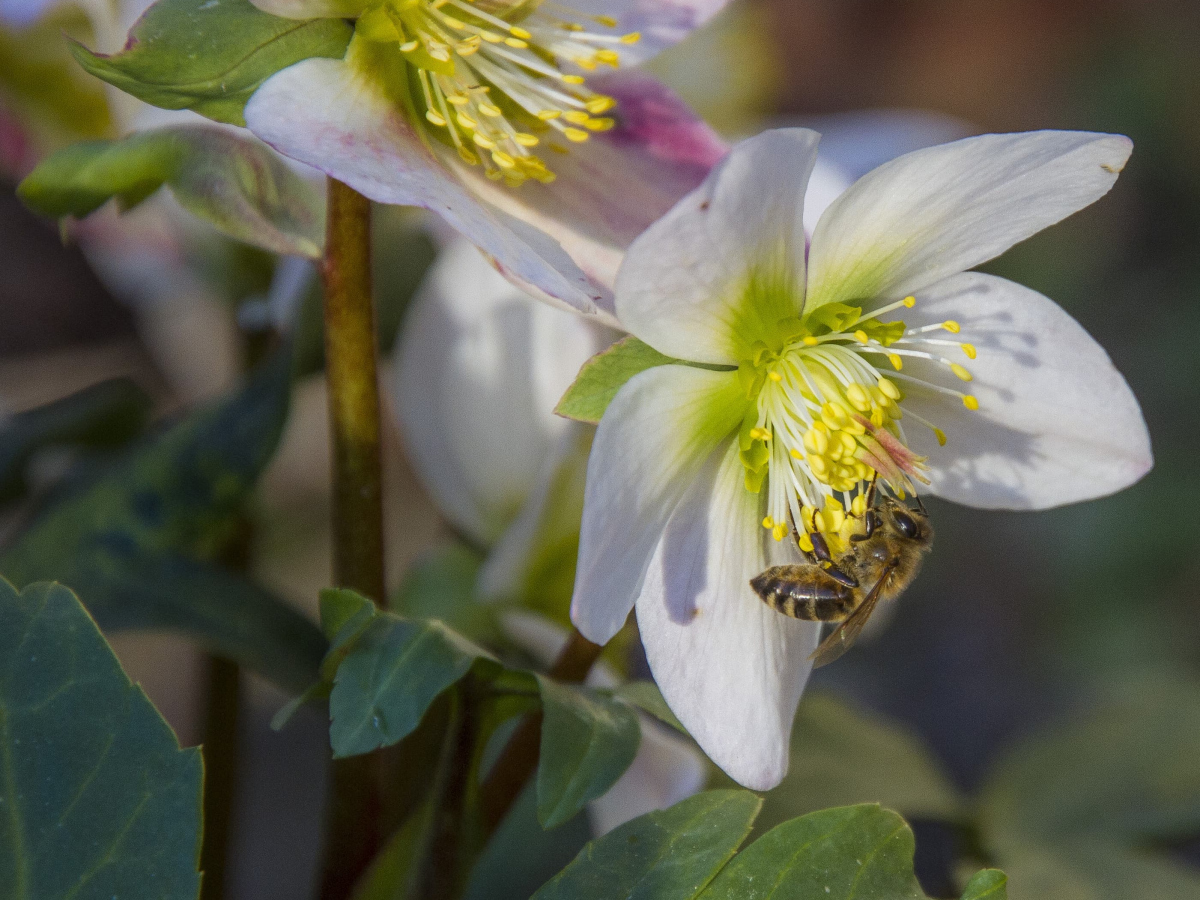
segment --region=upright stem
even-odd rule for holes
[[[229,843],[235,804],[238,767],[238,742],[240,673],[237,663],[211,654],[207,659],[207,695],[205,701],[204,729],[202,738],[205,770],[204,799],[204,830],[200,865],[204,875],[200,900],[221,900],[225,896]]]
[[[526,716],[512,736],[481,788],[480,798],[482,823],[485,837],[493,833],[517,799],[536,769],[539,755],[542,714],[538,712]],[[567,643],[548,674],[556,680],[571,683],[582,682],[600,655],[602,647],[592,643],[573,629]]]
[[[372,305],[370,265],[370,201],[339,181],[328,179],[326,254],[323,262],[325,346],[333,461],[333,513],[334,579],[337,586],[355,589],[380,605],[385,595],[379,405],[374,314]],[[324,900],[346,900],[382,844],[378,756],[371,754],[333,762],[326,806],[325,849],[320,897]]]

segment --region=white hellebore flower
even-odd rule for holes
[[[1100,496],[1134,483],[1153,463],[1139,404],[1100,346],[1063,310],[1036,292],[997,277],[966,271],[1105,195],[1128,159],[1132,143],[1121,136],[1053,131],[975,137],[906,154],[863,176],[823,212],[807,247],[801,211],[819,135],[801,128],[764,133],[738,146],[705,182],[633,243],[617,276],[617,316],[635,337],[678,362],[646,369],[625,383],[602,416],[589,464],[573,618],[585,637],[603,644],[619,630],[634,605],[651,668],[670,706],[713,760],[738,781],[754,789],[771,788],[786,774],[789,734],[821,626],[781,616],[758,599],[748,581],[771,564],[801,561],[792,528],[807,549],[813,529],[837,545],[875,476],[897,496],[927,484],[930,493],[981,508],[1038,509]]]

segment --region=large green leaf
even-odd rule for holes
[[[802,701],[794,728],[788,776],[779,787],[767,794],[756,828],[766,829],[795,816],[817,810],[861,803],[878,803],[897,810],[909,818],[956,821],[964,815],[965,802],[938,762],[918,737],[897,724],[862,712],[827,694],[808,693]]]
[[[334,605],[338,612],[322,615],[328,626],[338,629],[330,652],[338,658],[330,699],[330,736],[335,756],[342,757],[365,753],[396,743],[412,732],[437,696],[464,677],[478,662],[498,672],[500,665],[488,654],[437,620],[408,620],[390,613],[376,613],[363,621],[362,608],[351,605],[357,595],[344,589],[322,592],[322,607]]]
[[[290,357],[282,351],[237,393],[134,445],[115,463],[87,481],[62,492],[0,555],[0,573],[20,586],[41,580],[57,580],[76,588],[103,628],[171,627],[179,629],[294,691],[312,682],[326,643],[318,629],[289,605],[210,562],[239,532],[239,514],[256,480],[273,453],[287,413],[290,384]]]
[[[245,126],[243,111],[248,98],[271,74],[309,57],[342,58],[352,33],[351,25],[339,19],[295,20],[280,18],[261,12],[247,0],[162,0],[150,7],[132,28],[126,48],[110,56],[92,53],[80,44],[73,47],[76,58],[87,71],[147,103],[167,109],[191,109],[219,122]]]
[[[722,791],[701,793],[670,808],[638,817],[588,844],[572,863],[535,893],[533,900],[689,900],[698,896],[734,854],[747,835],[762,802],[747,791]]]
[[[927,900],[912,869],[915,841],[911,830],[900,816],[873,803],[818,811],[777,826],[737,855],[703,894],[702,900]],[[972,879],[962,900],[986,897],[996,900],[1004,900],[1004,874],[988,869]]]
[[[543,709],[543,719],[537,776],[538,818],[544,828],[553,828],[569,820],[589,802],[607,792],[633,762],[640,742],[640,729],[636,714],[626,704],[580,687],[564,685],[539,675],[538,679]]]
[[[998,763],[981,789],[978,824],[986,847],[1009,872],[1017,900],[1048,898],[1066,881],[1078,896],[1103,900],[1171,900],[1200,896],[1200,873],[1152,850],[1155,843],[1191,836],[1200,830],[1200,686],[1195,680],[1156,677],[1134,680],[1092,712],[1028,738]]]
[[[151,405],[150,397],[130,379],[119,378],[98,383],[62,399],[12,416],[0,422],[0,503],[17,498],[25,492],[25,470],[32,457],[41,449],[52,446],[79,445],[94,447],[117,447],[134,438],[144,427]]]
[[[141,690],[131,684],[93,622],[68,589],[54,584],[35,584],[20,594],[0,579],[0,882],[5,900],[107,900],[118,897],[153,897],[160,900],[192,900],[198,895],[202,767],[197,749],[181,751],[174,735]]]
[[[138,133],[116,141],[90,141],[67,147],[44,160],[18,187],[19,196],[33,210],[52,217],[86,216],[114,197],[126,209],[136,205],[166,184],[183,207],[231,237],[276,253],[319,257],[323,241],[324,203],[321,192],[286,166],[266,145],[215,127],[184,125]]]

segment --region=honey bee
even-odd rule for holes
[[[749,581],[753,589],[767,605],[786,616],[809,621],[841,623],[810,656],[816,668],[838,659],[857,638],[880,600],[894,600],[914,581],[931,546],[934,532],[926,512],[905,506],[889,496],[872,503],[862,516],[862,531],[850,537],[850,549],[835,562],[821,533],[812,533],[813,552],[805,553],[808,563],[773,566]]]

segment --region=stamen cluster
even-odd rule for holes
[[[905,356],[937,361],[964,383],[973,379],[968,369],[940,354],[941,346],[956,345],[971,360],[977,355],[973,345],[926,335],[932,332],[960,333],[960,326],[953,320],[909,330],[902,321],[881,322],[879,316],[917,304],[911,296],[864,316],[860,308],[838,303],[823,305],[804,318],[785,319],[778,324],[774,344],[759,340],[738,369],[750,405],[740,433],[740,449],[747,489],[758,494],[766,483],[768,513],[762,524],[780,542],[789,533],[789,521],[795,524],[801,549],[812,550],[811,533],[822,532],[834,553],[839,552],[865,511],[870,484],[878,478],[900,497],[916,492],[914,481],[925,482],[923,460],[908,448],[903,426],[905,394],[898,383],[910,382],[959,397],[968,409],[979,409],[975,396],[901,372]],[[907,416],[932,430],[940,444],[946,444],[945,432],[910,411]],[[890,369],[886,376],[876,364],[886,362]]]
[[[603,115],[616,105],[614,99],[587,88],[583,74],[603,66],[617,67],[621,59],[617,47],[638,42],[638,33],[615,34],[616,20],[608,16],[588,15],[563,5],[525,0],[384,0],[361,15],[357,27],[359,35],[376,42],[397,44],[414,77],[413,97],[418,114],[438,129],[468,165],[481,165],[489,178],[516,186],[531,178],[549,184],[556,176],[533,149],[544,145],[554,152],[567,153],[569,144],[586,142],[592,134],[613,128],[614,120]]]

